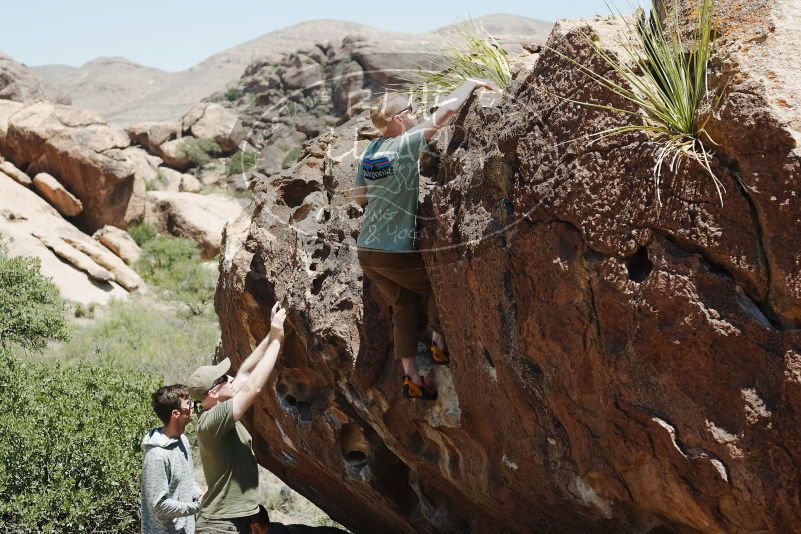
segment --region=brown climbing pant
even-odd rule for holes
[[[376,286],[392,307],[394,350],[395,358],[415,357],[417,353],[417,294],[427,298],[428,324],[433,331],[441,333],[438,314],[429,278],[421,256],[418,252],[391,252],[368,249],[358,249],[358,256],[363,272]]]

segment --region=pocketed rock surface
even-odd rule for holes
[[[438,157],[426,158],[421,213],[421,243],[453,359],[450,368],[430,368],[426,355],[419,359],[441,393],[436,403],[409,402],[400,395],[401,373],[391,354],[389,311],[359,268],[354,249],[362,212],[349,200],[356,158],[371,136],[364,114],[306,144],[295,166],[269,177],[257,174],[252,208],[227,227],[222,247],[216,305],[221,320],[223,352],[238,365],[269,330],[269,309],[276,300],[288,304],[287,338],[272,381],[259,398],[248,422],[259,461],[350,529],[359,532],[643,532],[716,533],[797,532],[801,523],[798,467],[801,463],[801,268],[797,84],[798,7],[789,2],[721,0],[718,44],[709,88],[726,91],[706,128],[716,142],[713,169],[725,188],[722,207],[708,174],[687,161],[676,171],[663,170],[659,206],[652,172],[656,157],[653,141],[637,133],[592,144],[567,141],[620,124],[620,116],[564,102],[554,95],[625,106],[548,48],[521,68],[503,95],[480,92],[431,145]],[[614,50],[619,21],[600,19],[589,22],[561,22],[553,30],[548,46],[599,69],[582,33],[596,32],[600,45]]]

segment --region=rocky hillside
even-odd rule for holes
[[[312,46],[316,43],[339,42],[347,35],[359,35],[368,40],[381,44],[385,50],[406,50],[423,51],[438,41],[432,33],[417,34],[390,32],[344,21],[316,20],[308,21],[269,33],[261,37],[221,52],[185,71],[169,72],[133,63],[123,58],[99,58],[78,68],[54,65],[36,67],[32,70],[48,83],[69,94],[75,106],[96,111],[108,121],[127,127],[143,121],[177,120],[194,105],[211,94],[235,84],[246,68],[253,62],[278,62],[283,55]],[[492,34],[518,36],[544,36],[550,29],[552,23],[508,15],[492,15],[477,19]]]
[[[41,79],[30,69],[26,66],[16,62],[7,55],[0,53],[0,99],[6,99],[21,102],[30,102],[40,99],[55,101],[65,104],[69,104],[70,100],[68,96],[43,83]]]
[[[346,526],[358,532],[641,532],[718,533],[795,532],[801,522],[798,484],[801,444],[801,265],[797,77],[801,39],[794,2],[721,2],[711,90],[727,89],[707,128],[716,142],[714,169],[725,185],[722,208],[707,174],[689,164],[661,181],[662,207],[657,205],[652,174],[656,151],[646,139],[634,134],[589,145],[567,141],[618,123],[619,117],[567,103],[552,95],[569,95],[576,100],[616,101],[551,50],[527,58],[504,95],[480,93],[431,147],[435,151],[421,199],[424,254],[453,356],[451,367],[428,370],[441,395],[431,406],[403,399],[389,339],[388,309],[359,268],[354,248],[361,212],[349,198],[355,158],[371,135],[363,114],[304,146],[297,164],[254,185],[255,205],[225,230],[216,303],[223,334],[223,350],[237,364],[268,331],[269,309],[276,300],[289,303],[288,334],[273,386],[261,396],[249,422],[260,461]],[[580,32],[594,31],[601,45],[612,47],[619,21],[558,23],[548,45],[582,62],[592,61],[592,52]]]

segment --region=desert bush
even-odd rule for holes
[[[132,226],[127,229],[128,233],[141,248],[145,243],[157,237],[158,232],[152,224],[143,222]]]
[[[25,349],[40,351],[46,347],[48,340],[66,340],[69,336],[65,315],[66,308],[57,288],[51,281],[40,274],[40,259],[27,257],[9,257],[5,248],[0,241],[0,347],[15,344]]]
[[[138,498],[141,457],[139,444],[145,431],[157,424],[148,403],[149,394],[160,385],[155,380],[129,370],[121,372],[104,365],[64,366],[50,362],[22,361],[10,355],[8,350],[0,349],[0,463],[0,531],[19,533],[76,533],[85,532],[132,533],[140,531]]]
[[[234,86],[228,88],[225,93],[225,99],[230,102],[234,102],[242,97],[243,93],[242,89],[238,86]]]
[[[73,314],[75,318],[86,318],[91,319],[95,317],[96,306],[94,302],[87,305],[81,303],[77,303],[74,307]]]
[[[218,157],[222,152],[220,147],[214,140],[200,138],[188,137],[182,140],[180,147],[183,152],[194,166],[198,167],[208,163],[214,158]]]
[[[225,168],[226,176],[231,176],[235,174],[242,174],[246,172],[254,166],[258,160],[258,154],[254,152],[241,150],[236,152],[227,163]]]
[[[135,266],[138,272],[147,283],[161,291],[170,299],[184,303],[193,315],[201,314],[210,309],[216,285],[216,270],[205,266],[201,260],[196,244],[191,239],[171,238],[160,235],[144,243],[141,255]]]
[[[670,170],[676,170],[679,163],[684,159],[694,160],[702,166],[712,180],[722,205],[723,185],[712,170],[710,163],[710,146],[714,143],[704,128],[708,115],[703,113],[711,99],[707,83],[707,68],[713,49],[713,19],[712,0],[700,0],[698,18],[691,41],[687,44],[682,38],[678,12],[674,6],[672,30],[666,30],[654,5],[651,9],[650,18],[641,12],[634,23],[626,22],[628,35],[619,42],[625,51],[622,59],[602,49],[594,36],[584,35],[585,39],[609,70],[600,74],[559,51],[554,51],[605,88],[631,104],[633,109],[623,109],[605,104],[578,101],[562,96],[564,100],[582,105],[614,112],[630,119],[630,123],[590,134],[588,139],[593,140],[633,132],[644,132],[657,147],[653,176],[658,204],[661,204],[660,183],[663,165],[666,161]]]

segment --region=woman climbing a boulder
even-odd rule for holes
[[[394,355],[401,362],[405,376],[402,388],[404,397],[434,401],[438,395],[421,377],[414,362],[417,352],[417,295],[428,298],[428,323],[432,333],[431,351],[435,363],[447,365],[450,360],[446,342],[439,325],[438,313],[427,272],[420,254],[416,248],[417,207],[419,190],[419,162],[430,138],[461,108],[476,88],[497,89],[491,81],[470,79],[466,81],[442,102],[430,117],[420,123],[408,97],[397,93],[385,93],[375,100],[370,112],[372,123],[383,135],[370,143],[358,161],[353,199],[365,210],[357,243],[359,261],[364,273],[377,287],[392,308]]]

